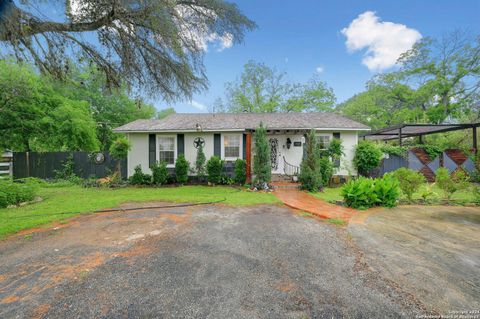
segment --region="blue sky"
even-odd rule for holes
[[[287,73],[291,82],[305,82],[313,76],[319,67],[323,69],[319,76],[334,89],[339,103],[363,90],[365,84],[375,73],[391,70],[388,66],[392,58],[398,50],[413,43],[421,36],[439,37],[458,28],[469,30],[472,34],[480,35],[480,0],[462,1],[423,0],[395,1],[286,1],[282,0],[254,1],[236,1],[241,11],[258,24],[257,29],[247,34],[243,44],[235,45],[218,52],[218,44],[212,43],[205,54],[204,60],[210,87],[208,91],[194,96],[192,101],[178,102],[172,105],[179,112],[202,112],[218,97],[224,97],[224,84],[233,80],[240,75],[244,64],[251,59],[265,63]],[[369,48],[376,57],[366,65],[361,62]],[[170,106],[162,101],[154,101],[155,106],[159,109]],[[349,28],[346,34],[342,33],[343,28]],[[347,38],[351,50],[347,50]]]

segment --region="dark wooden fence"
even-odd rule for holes
[[[92,176],[101,178],[106,176],[115,170],[117,161],[110,157],[109,152],[101,152],[104,156],[104,161],[100,163],[96,163],[95,158],[96,153],[82,152],[47,152],[43,153],[35,152],[13,152],[13,178],[36,177],[46,179],[53,179],[56,175],[56,171],[62,170],[69,157],[72,157],[74,165],[74,173],[78,176],[85,178]],[[127,175],[127,159],[121,160],[121,174],[124,179]]]
[[[458,171],[463,171],[468,174],[471,175],[475,173],[475,165],[472,159],[466,154],[460,150],[456,149],[449,149],[432,159],[428,155],[422,148],[414,148],[409,150],[406,157],[396,156],[398,155],[389,155],[383,159],[379,167],[371,172],[371,176],[376,177],[383,176],[383,174],[393,171],[401,167],[406,167],[419,172],[423,174],[429,182],[433,182],[435,179],[435,173],[438,168],[441,167],[447,168],[451,175]]]

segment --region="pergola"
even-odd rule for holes
[[[368,134],[363,135],[363,139],[386,141],[391,140],[398,140],[401,147],[403,138],[414,137],[419,137],[420,143],[422,143],[422,137],[426,135],[447,132],[451,131],[471,129],[473,134],[472,143],[472,147],[475,154],[478,150],[477,143],[477,129],[480,125],[480,123],[471,123],[467,124],[402,124],[393,126],[367,133]]]

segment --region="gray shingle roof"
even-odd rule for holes
[[[309,129],[313,128],[320,129],[349,129],[370,130],[367,126],[334,113],[223,113],[219,114],[201,113],[178,113],[172,114],[161,120],[137,120],[114,129],[114,131],[119,133],[138,132],[184,131],[195,131],[198,123],[204,131],[211,131],[255,129],[262,122],[269,129]]]

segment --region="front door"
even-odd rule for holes
[[[282,150],[283,141],[281,136],[273,136],[269,138],[271,164],[271,169],[272,173],[277,174],[283,174],[283,161],[282,154],[281,150]]]

